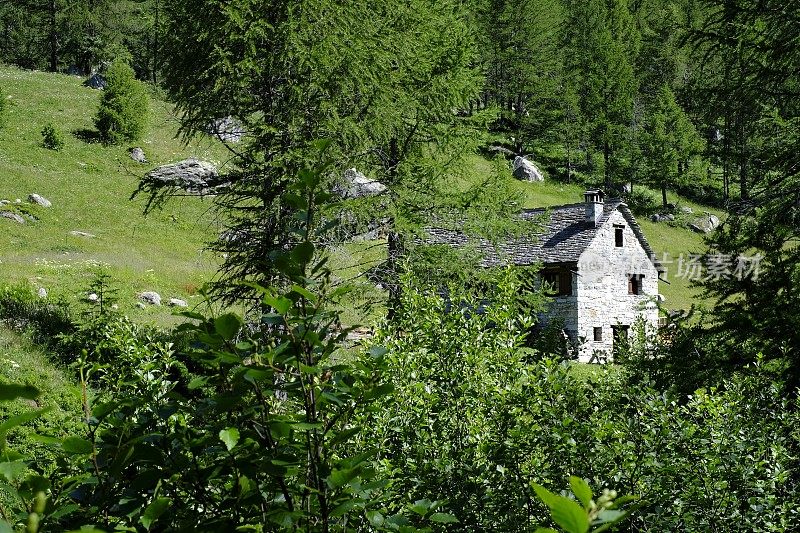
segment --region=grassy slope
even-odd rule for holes
[[[666,278],[669,283],[660,283],[660,291],[665,297],[665,306],[672,309],[687,309],[700,298],[698,289],[691,287],[689,281],[683,277],[677,277],[677,263],[681,253],[686,259],[690,253],[698,253],[705,249],[702,236],[684,228],[674,227],[664,223],[654,223],[646,219],[638,219],[648,241],[660,259],[666,254],[668,259],[672,259],[674,263],[665,265],[667,269]],[[524,207],[544,207],[579,202],[583,200],[584,187],[578,185],[572,185],[551,181],[539,183],[528,183],[515,180],[508,171],[508,178],[519,191],[522,197]],[[678,205],[691,207],[697,215],[707,210],[722,218],[724,214],[719,211],[691,202],[674,194],[668,194],[668,200]],[[471,163],[476,176],[492,172],[493,168],[492,163],[479,156],[473,156]]]
[[[151,163],[142,166],[127,157],[130,146],[106,147],[81,140],[70,132],[92,128],[92,121],[101,93],[81,86],[81,78],[0,67],[0,82],[11,103],[6,127],[0,131],[0,199],[25,199],[29,193],[38,192],[53,201],[53,208],[43,209],[24,204],[40,221],[22,226],[0,218],[0,282],[21,281],[34,287],[44,286],[52,294],[74,302],[87,287],[99,264],[109,271],[120,289],[119,302],[122,309],[138,320],[170,323],[169,309],[136,309],[135,293],[145,290],[157,290],[165,298],[175,296],[190,300],[194,289],[213,276],[215,263],[212,256],[201,251],[205,240],[214,233],[214,223],[207,211],[210,203],[188,198],[171,204],[163,211],[143,218],[141,200],[129,201],[139,176],[154,166],[194,155],[222,165],[229,155],[220,144],[206,138],[185,146],[174,138],[177,122],[168,105],[155,98],[151,100],[151,122],[145,138],[138,144],[143,147]],[[582,187],[549,181],[542,183],[523,183],[513,179],[508,172],[507,178],[519,191],[527,208],[582,201]],[[664,251],[674,257],[703,249],[702,238],[687,230],[640,220],[649,241],[660,256]],[[668,280],[672,283],[660,285],[669,308],[687,308],[697,295],[685,279],[677,278],[675,263],[669,265]],[[41,147],[41,127],[50,121],[65,133],[66,147],[56,153]],[[492,162],[474,155],[468,163],[475,179],[494,171]],[[73,229],[96,234],[95,240],[69,235]],[[701,212],[704,208],[673,196],[672,200]]]
[[[0,382],[35,386],[40,391],[40,395],[35,402],[28,400],[18,399],[13,402],[0,404],[0,422],[8,417],[39,408],[51,409],[34,421],[12,431],[9,435],[9,445],[13,448],[31,455],[34,459],[42,459],[39,454],[48,454],[48,447],[30,437],[33,433],[62,438],[78,430],[82,419],[81,389],[71,377],[72,373],[53,364],[50,357],[23,337],[0,326]]]
[[[0,67],[0,83],[10,103],[6,125],[0,132],[0,199],[22,199],[25,206],[28,194],[36,192],[51,200],[54,207],[47,209],[29,209],[40,220],[23,226],[0,218],[0,282],[20,281],[47,288],[52,295],[74,300],[86,289],[98,265],[105,266],[120,288],[119,303],[123,310],[140,319],[162,323],[170,321],[169,310],[153,308],[140,310],[135,307],[135,293],[145,290],[157,290],[165,299],[173,296],[186,298],[214,273],[214,258],[202,252],[204,242],[214,229],[207,211],[209,204],[193,198],[171,203],[165,211],[142,217],[143,201],[128,201],[141,175],[155,166],[193,156],[222,164],[228,155],[220,144],[206,138],[185,146],[175,138],[177,124],[169,106],[155,98],[151,98],[151,119],[145,138],[136,144],[142,146],[151,163],[139,165],[128,157],[129,146],[106,147],[81,140],[70,132],[90,128],[102,92],[83,87],[81,78]],[[59,153],[41,147],[41,128],[50,121],[65,134],[66,145]],[[94,239],[70,236],[72,229],[96,234]]]

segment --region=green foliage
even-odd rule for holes
[[[453,188],[444,186],[457,162],[477,141],[483,119],[465,117],[453,111],[465,108],[480,86],[473,37],[461,2],[420,0],[377,4],[360,2],[238,0],[227,5],[190,0],[170,4],[165,83],[182,116],[182,130],[188,137],[206,131],[211,121],[229,115],[242,122],[250,143],[235,161],[236,168],[224,177],[228,187],[214,201],[224,214],[225,236],[259,234],[259,239],[220,239],[212,247],[225,255],[218,290],[231,301],[255,293],[239,280],[273,285],[279,266],[274,263],[275,253],[298,245],[299,239],[288,231],[299,213],[290,191],[305,161],[316,155],[315,139],[330,139],[329,155],[335,162],[326,172],[326,181],[333,182],[351,165],[386,184],[391,191],[372,201],[372,213],[385,213],[380,222],[393,234],[420,227],[431,214],[430,202]],[[180,190],[164,189],[162,183],[143,183],[141,187],[155,202]],[[452,208],[455,203],[450,196],[438,202]],[[396,248],[388,256],[390,262],[398,260]],[[250,20],[245,32],[241,20]],[[320,235],[319,242],[331,243]]]
[[[570,481],[571,489],[577,500],[572,499],[552,493],[540,485],[534,483],[533,486],[537,496],[543,501],[550,511],[552,520],[567,533],[587,533],[592,527],[591,532],[605,531],[613,526],[625,520],[636,507],[628,506],[624,511],[620,508],[635,498],[631,497],[624,497],[617,499],[617,491],[604,489],[601,495],[595,501],[588,483],[579,477],[571,476]],[[538,528],[535,533],[554,533],[552,529]]]
[[[41,132],[42,138],[42,146],[48,149],[58,151],[62,149],[65,141],[63,135],[52,123],[48,123],[43,128]]]
[[[609,190],[614,180],[624,168],[623,155],[630,145],[629,127],[633,116],[633,102],[637,88],[637,79],[632,65],[640,46],[639,34],[626,1],[593,0],[587,2],[577,1],[568,3],[565,38],[569,51],[567,62],[567,75],[577,79],[576,91],[589,142],[603,155],[603,173],[606,186]]]
[[[116,59],[111,64],[105,74],[107,84],[95,120],[95,124],[103,140],[110,144],[117,144],[126,141],[136,141],[143,135],[148,119],[148,96],[145,87],[136,79],[132,68],[122,60]]]
[[[648,182],[660,188],[662,192],[662,207],[667,207],[667,189],[686,184],[689,177],[687,173],[690,161],[703,150],[703,144],[694,126],[677,103],[671,90],[666,85],[661,87],[652,109],[645,131],[642,136],[644,161]]]
[[[424,499],[396,508],[386,506],[387,481],[379,478],[374,446],[353,450],[349,443],[365,429],[358,424],[364,413],[393,390],[384,380],[385,350],[377,349],[346,362],[332,356],[347,334],[331,309],[345,290],[332,288],[325,259],[317,260],[314,246],[307,239],[286,252],[280,262],[288,290],[251,287],[261,295],[264,312],[260,324],[249,324],[232,312],[207,317],[193,312],[182,313],[192,321],[178,329],[193,340],[187,353],[174,353],[170,345],[153,344],[123,318],[99,314],[72,336],[73,343],[87,347],[77,364],[85,394],[86,425],[82,434],[62,440],[61,449],[70,458],[68,466],[54,480],[58,508],[71,511],[45,517],[53,527],[74,528],[89,523],[108,529],[134,528],[224,530],[261,528],[318,531],[343,530],[354,527],[385,531],[417,531],[416,525],[454,523],[456,519],[442,510],[443,502]],[[307,208],[315,203],[321,172],[309,169],[293,190]],[[314,218],[296,219],[298,234],[309,235]],[[175,367],[184,364],[191,369],[191,376],[175,375]],[[94,385],[98,393],[89,395],[89,385]],[[198,505],[210,511],[198,515]]]

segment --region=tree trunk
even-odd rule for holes
[[[604,176],[605,186],[607,190],[610,190],[612,186],[612,181],[609,167],[610,165],[611,148],[608,140],[605,140],[603,148],[604,166]]]
[[[50,57],[50,72],[57,72],[58,66],[58,45],[57,22],[56,18],[57,10],[56,0],[50,0],[48,5],[49,11],[49,35]]]
[[[662,199],[662,203],[664,208],[666,208],[668,203],[667,198],[667,193],[666,184],[663,180],[661,184]]]
[[[402,251],[401,248],[399,234],[393,229],[389,231],[387,238],[387,272],[385,278],[388,287],[387,318],[391,320],[395,317],[400,305],[401,289],[399,279],[399,263]],[[393,221],[390,221],[390,225],[393,226]]]
[[[158,85],[158,62],[159,36],[160,14],[160,0],[154,0],[154,23],[152,35],[152,61],[151,65],[152,71],[152,81],[154,85]]]

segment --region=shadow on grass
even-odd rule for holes
[[[101,135],[99,131],[87,128],[82,129],[72,130],[71,133],[74,137],[84,142],[89,143],[102,143],[102,139]]]

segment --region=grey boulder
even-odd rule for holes
[[[47,298],[48,294],[48,293],[46,289],[47,288],[41,287],[37,290],[37,296],[42,299]]]
[[[84,85],[93,89],[105,89],[107,85],[107,81],[104,76],[98,73],[95,73],[84,82]]]
[[[146,291],[139,294],[138,297],[142,302],[151,305],[161,306],[161,296],[157,292],[151,291]]]
[[[169,306],[176,307],[180,307],[184,308],[188,306],[187,302],[181,299],[177,298],[170,298],[168,302]]]
[[[243,125],[233,117],[230,116],[222,118],[213,120],[207,127],[207,132],[210,134],[215,136],[224,142],[239,143],[246,133]]]
[[[513,162],[513,175],[518,179],[531,182],[544,182],[544,177],[540,170],[531,162],[525,158],[517,155]]]
[[[718,228],[720,224],[720,220],[717,216],[707,212],[703,216],[696,218],[689,226],[692,230],[698,233],[707,234]]]
[[[364,197],[375,196],[386,191],[387,187],[378,181],[370,178],[366,176],[354,168],[352,168],[345,171],[343,177],[343,182],[335,188],[335,192],[345,199],[359,198]]]
[[[69,232],[69,234],[76,237],[93,238],[95,237],[95,235],[87,232],[76,230],[74,230]]]
[[[36,204],[42,207],[48,208],[52,206],[52,203],[47,199],[37,193],[33,193],[28,196],[28,201],[32,203]]]
[[[147,173],[142,182],[153,185],[174,187],[198,194],[214,194],[214,181],[218,176],[218,171],[214,164],[191,158],[171,164],[160,166]]]
[[[141,147],[134,147],[130,152],[131,159],[137,162],[142,163],[147,163],[147,159],[143,150]]]
[[[21,216],[15,213],[8,211],[0,211],[0,218],[4,218],[15,222],[19,224],[26,224],[25,219]]]

